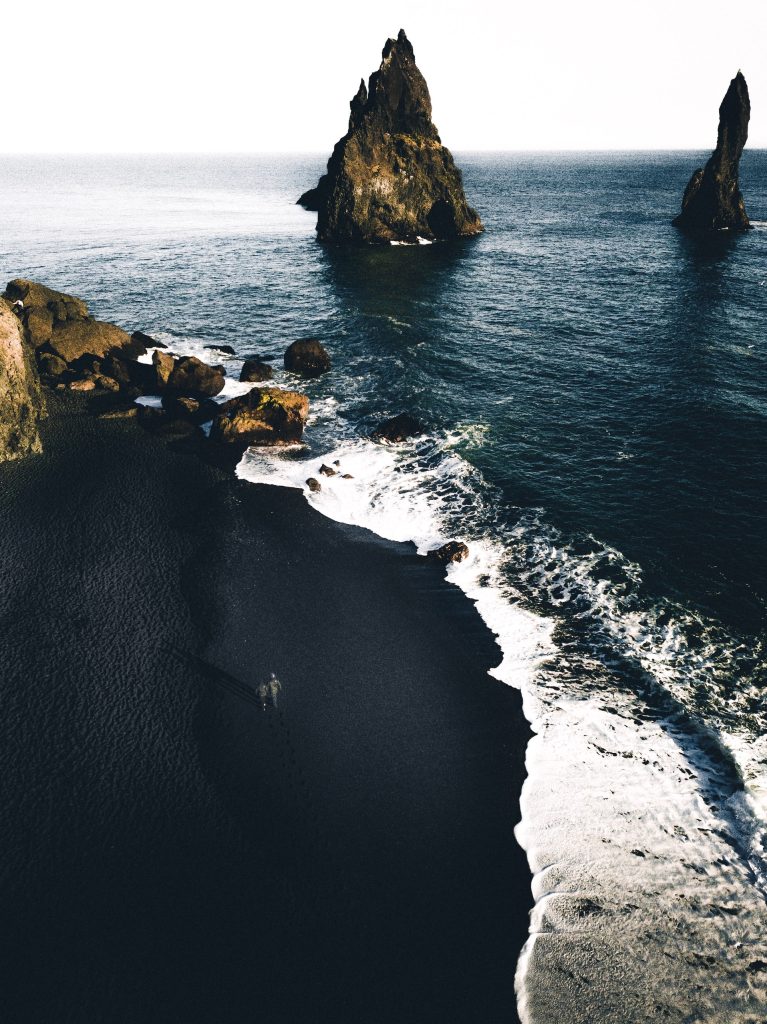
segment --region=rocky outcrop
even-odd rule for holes
[[[307,377],[316,377],[330,370],[331,366],[330,358],[328,353],[318,340],[309,338],[300,339],[289,346],[284,355],[284,366],[286,370]]]
[[[411,438],[421,436],[424,432],[423,424],[410,414],[403,413],[382,422],[371,434],[373,440],[391,443],[400,443]]]
[[[95,320],[89,316],[87,304],[80,299],[26,279],[15,279],[8,283],[4,297],[13,304],[23,321],[30,346],[37,351],[52,352],[69,365],[85,357],[101,358],[112,352],[120,352],[133,359],[147,350],[137,337],[112,324]]]
[[[739,163],[747,139],[750,114],[750,102],[745,78],[740,71],[731,82],[719,109],[719,124],[717,146],[704,168],[695,171],[684,193],[681,213],[673,220],[673,225],[689,233],[698,235],[721,230],[743,231],[750,227],[738,181]]]
[[[29,453],[41,452],[42,447],[38,431],[38,422],[44,412],[44,403],[37,374],[28,350],[20,321],[8,303],[0,299],[0,461],[19,458]]]
[[[309,401],[306,395],[271,387],[253,388],[248,394],[221,404],[220,412],[213,421],[210,433],[211,440],[230,444],[266,446],[276,446],[294,443],[301,439],[308,414]]]
[[[349,132],[337,143],[318,186],[303,195],[298,203],[318,212],[318,239],[346,243],[415,242],[419,237],[431,240],[475,235],[483,230],[479,216],[467,203],[460,174],[449,151],[443,145],[431,118],[431,102],[427,84],[416,65],[412,46],[402,29],[397,38],[386,41],[379,70],[370,77],[367,89],[363,81],[350,105]]]

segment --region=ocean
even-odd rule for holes
[[[686,182],[707,153],[457,153],[470,201],[482,215],[487,233],[468,242],[346,251],[316,244],[313,217],[294,203],[322,172],[323,156],[10,157],[0,165],[0,254],[5,280],[23,275],[87,298],[95,315],[154,334],[174,350],[212,357],[206,345],[231,344],[236,356],[216,355],[235,379],[244,355],[273,357],[278,385],[292,384],[279,362],[288,342],[316,335],[332,354],[333,372],[304,386],[313,404],[304,447],[279,454],[248,451],[237,469],[243,480],[299,487],[319,513],[425,550],[447,539],[465,539],[472,554],[447,575],[474,603],[502,649],[494,676],[520,690],[533,730],[517,835],[530,861],[536,905],[516,976],[520,1016],[526,1022],[755,1022],[767,1013],[767,505],[767,151],[745,151],[740,181],[754,230],[741,236],[693,242],[670,227]],[[367,437],[379,420],[404,410],[420,417],[428,435],[398,449],[374,445]],[[353,479],[329,478],[315,495],[303,483],[335,459]]]

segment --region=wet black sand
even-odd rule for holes
[[[527,929],[530,877],[513,835],[528,732],[517,693],[486,676],[499,651],[468,601],[407,548],[317,516],[296,492],[250,486],[129,422],[102,422],[79,412],[80,400],[54,398],[41,457],[0,467],[0,899],[2,1020],[57,1024],[305,1022],[416,1024],[514,1021],[513,968]],[[275,711],[233,696],[218,669],[250,683],[276,673],[284,686]]]

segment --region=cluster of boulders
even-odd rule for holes
[[[173,434],[197,434],[202,424],[210,422],[209,438],[230,446],[290,444],[300,440],[308,414],[309,399],[301,393],[273,387],[255,387],[248,393],[223,402],[216,400],[225,386],[225,366],[211,365],[194,356],[173,356],[163,343],[142,332],[129,333],[116,325],[94,319],[83,300],[25,279],[15,279],[7,285],[0,311],[0,334],[8,327],[9,338],[15,332],[19,373],[26,365],[30,377],[22,400],[14,401],[15,419],[9,416],[9,448],[32,450],[39,444],[30,396],[39,385],[33,358],[43,384],[56,389],[93,393],[102,400],[99,408],[103,416],[136,416],[147,427],[170,429]],[[303,339],[291,345],[285,355],[285,365],[292,373],[312,377],[331,368],[328,354],[316,339]],[[245,359],[239,380],[260,383],[270,380],[273,372],[267,361],[255,356]],[[161,408],[135,403],[142,396],[160,397]],[[207,346],[223,353],[235,354],[231,346]],[[140,358],[153,348],[151,362]]]
[[[200,435],[202,425],[210,423],[209,440],[230,448],[289,445],[300,442],[310,409],[307,395],[265,384],[274,376],[268,357],[249,356],[244,359],[239,380],[258,384],[244,395],[217,402],[225,386],[225,366],[208,364],[195,356],[174,356],[162,342],[141,331],[130,333],[115,325],[92,318],[84,301],[23,278],[10,281],[0,301],[0,460],[41,450],[37,424],[45,409],[40,382],[55,389],[94,393],[100,414],[109,418],[134,416],[150,429],[161,429],[174,435]],[[286,371],[305,377],[316,377],[331,369],[330,355],[316,338],[303,338],[290,344],[283,357]],[[425,428],[414,416],[403,412],[380,423],[370,436],[379,443],[396,444],[425,434]],[[469,550],[460,542],[451,542],[429,555],[442,565],[465,558]],[[325,478],[354,479],[336,462],[331,466],[322,463],[317,474]],[[310,491],[318,494],[323,487],[314,476],[305,482]],[[208,345],[211,350],[234,355],[232,346]],[[150,405],[135,402],[143,396],[159,397],[161,402]]]

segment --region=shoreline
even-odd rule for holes
[[[50,395],[42,456],[2,468],[5,579],[3,645],[9,649],[10,683],[4,694],[5,747],[28,778],[5,780],[3,802],[19,824],[6,857],[9,949],[4,973],[9,1020],[41,1020],[53,1006],[61,1020],[97,1019],[108,1005],[111,1020],[241,1020],[246,1012],[265,1020],[496,1021],[515,1019],[514,975],[532,904],[528,863],[514,836],[528,738],[519,692],[487,676],[500,651],[470,601],[412,549],[315,515],[300,493],[243,482],[128,421],[101,421],[78,411],[81,400]],[[276,709],[260,710],[217,685],[216,669],[251,683],[276,672],[283,685]],[[8,571],[22,562],[30,568],[21,579]]]

